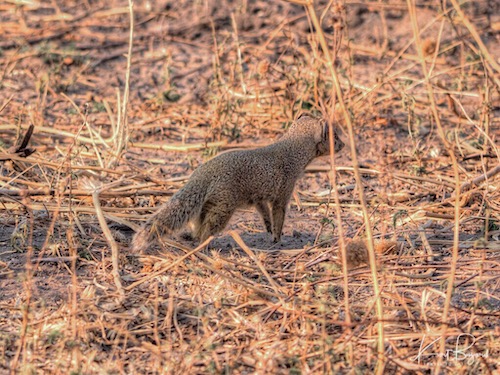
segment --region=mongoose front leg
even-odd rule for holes
[[[272,234],[272,230],[271,217],[268,203],[264,201],[259,201],[256,205],[257,210],[263,219],[264,224],[267,232]]]
[[[281,239],[282,232],[284,221],[286,211],[287,201],[283,202],[279,201],[272,204],[272,226],[273,242],[278,243]]]

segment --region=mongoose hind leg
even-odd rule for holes
[[[157,213],[150,217],[143,228],[142,228],[134,235],[132,243],[133,250],[140,253],[144,252],[147,248],[156,243],[158,243],[158,239],[170,232],[162,223],[161,219],[162,209],[160,209]]]
[[[209,236],[217,234],[224,229],[232,216],[236,208],[220,202],[206,201],[202,208],[199,219],[199,226],[196,235],[201,242],[205,241]]]
[[[151,236],[148,230],[144,228],[142,228],[133,236],[132,247],[134,252],[138,252],[141,253],[145,251],[147,247],[151,245],[152,241]]]
[[[280,242],[281,238],[284,221],[286,211],[287,201],[283,202],[279,201],[277,202],[273,202],[272,207],[272,226],[273,242],[276,243]]]
[[[272,225],[270,212],[268,203],[264,201],[259,201],[261,202],[256,203],[256,207],[263,220],[266,230],[268,233],[272,233]]]

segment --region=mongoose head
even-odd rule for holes
[[[330,153],[329,132],[329,124],[324,119],[316,118],[306,114],[303,114],[291,125],[287,132],[287,136],[295,138],[302,138],[309,137],[313,139],[316,146],[316,156],[326,155]],[[339,152],[345,145],[339,136],[339,129],[333,126],[334,135],[333,136],[335,152]]]

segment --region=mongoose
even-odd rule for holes
[[[300,178],[308,164],[315,158],[329,153],[329,128],[326,121],[303,114],[293,123],[285,134],[274,144],[252,150],[232,151],[221,154],[198,167],[192,174],[186,185],[177,192],[148,219],[144,227],[137,232],[133,240],[133,249],[139,251],[143,251],[162,236],[179,230],[191,221],[194,225],[194,234],[200,242],[223,230],[237,208],[254,205],[262,217],[267,232],[272,233],[274,243],[280,242],[287,205],[291,197],[296,181]],[[335,151],[340,151],[345,145],[334,131]]]

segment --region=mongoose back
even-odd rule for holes
[[[192,174],[186,185],[176,193],[148,219],[144,227],[137,232],[133,240],[133,250],[141,251],[153,244],[158,238],[182,229],[188,222],[194,223],[194,234],[201,242],[223,230],[237,208],[254,205],[262,217],[267,232],[272,233],[274,243],[280,241],[287,206],[292,194],[296,182],[304,172],[306,166],[315,158],[329,153],[329,128],[326,121],[306,115],[296,120],[279,140],[273,144],[252,150],[232,151],[221,154],[198,167]],[[334,131],[335,151],[339,151],[345,145]]]

